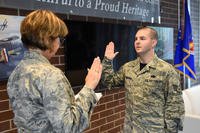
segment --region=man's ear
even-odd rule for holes
[[[155,47],[158,41],[155,39],[153,39],[153,42],[152,47]]]

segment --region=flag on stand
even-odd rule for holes
[[[181,28],[179,28],[177,41],[175,54],[174,61],[174,65],[175,67],[180,73],[185,74],[186,77],[191,78],[195,80],[196,80],[195,68],[194,55],[194,44],[192,38],[192,29],[190,21],[190,17],[188,9],[187,0],[185,0],[185,17],[184,26],[181,30]],[[182,30],[183,29],[185,30]]]

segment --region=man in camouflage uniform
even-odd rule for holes
[[[112,68],[112,59],[116,56],[118,52],[114,53],[114,43],[110,42],[106,47],[105,56],[103,63],[102,83],[109,88],[113,86],[120,85],[124,85],[126,90],[125,95],[126,108],[125,106],[125,114],[124,133],[177,133],[178,131],[183,129],[184,105],[182,97],[182,93],[179,80],[179,77],[172,65],[158,58],[154,51],[154,47],[156,46],[158,38],[157,32],[153,29],[149,27],[143,27],[136,33],[134,46],[136,51],[138,55],[137,59],[129,62],[122,66],[118,72],[114,72]]]
[[[85,85],[81,91],[78,94],[76,98],[70,84],[62,71],[50,64],[49,60],[54,56],[62,42],[61,38],[66,36],[68,32],[67,28],[63,21],[61,20],[50,11],[44,10],[36,10],[29,14],[21,23],[21,30],[22,40],[24,44],[28,49],[25,54],[24,58],[18,65],[9,77],[7,88],[10,101],[14,114],[14,122],[17,127],[19,133],[77,133],[81,132],[89,126],[90,117],[94,108],[98,101],[98,99],[93,89],[95,89],[100,79],[101,75],[102,66],[99,58],[95,58],[90,70],[89,70],[85,80]]]

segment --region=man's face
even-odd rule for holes
[[[141,55],[151,52],[153,52],[153,50],[155,46],[157,41],[154,39],[152,39],[151,34],[151,30],[149,29],[142,29],[140,30],[136,33],[135,38],[134,46],[137,53],[137,54]]]

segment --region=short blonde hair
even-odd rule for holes
[[[138,31],[141,30],[145,29],[149,29],[150,31],[150,35],[152,39],[158,40],[158,34],[156,30],[150,27],[146,26],[143,26],[139,27]]]
[[[21,39],[25,46],[26,46],[29,48],[38,48],[42,50],[52,49],[51,48],[52,46],[51,45],[54,39],[55,39],[58,37],[64,37],[68,34],[68,30],[67,27],[63,21],[59,18],[52,12],[48,10],[36,10],[32,12],[27,16],[24,19],[21,23],[20,30],[21,36],[22,38]]]

